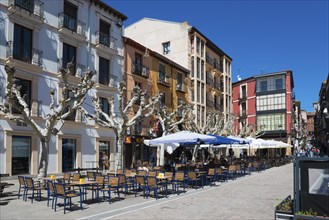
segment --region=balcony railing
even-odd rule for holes
[[[137,75],[142,76],[146,78],[150,77],[149,76],[149,72],[150,73],[149,67],[146,66],[141,64],[136,64],[132,63],[132,73]]]
[[[10,6],[14,5],[31,13],[36,15],[40,17],[43,17],[44,15],[44,3],[39,0],[9,0],[8,3],[9,8]]]
[[[6,47],[7,45],[7,58],[12,58],[26,62],[34,65],[41,66],[42,66],[42,62],[43,52],[37,49],[33,48],[29,51],[25,51],[25,53],[24,54],[19,51],[16,51],[14,47],[14,45],[15,45],[13,41],[8,41]]]
[[[167,75],[164,74],[159,74],[158,83],[160,83],[164,85],[169,86],[170,85],[169,82],[169,78],[165,76]]]
[[[212,65],[213,65],[214,61],[214,59],[207,54],[206,57],[206,62]]]
[[[86,69],[86,66],[82,64],[78,63],[74,63],[74,74],[73,76],[79,77],[83,77],[85,73]],[[63,59],[61,58],[59,59],[58,60],[58,67],[66,68],[65,63],[63,63]],[[66,64],[68,63],[67,61]]]
[[[178,91],[185,92],[185,85],[183,84],[177,84],[176,87],[177,92]]]
[[[99,31],[97,31],[96,34],[96,43],[97,45],[100,44],[104,45],[116,51],[117,51],[117,48],[116,43],[117,39],[101,32]]]
[[[83,36],[85,36],[85,28],[86,24],[83,22],[79,20],[77,20],[68,15],[63,12],[58,15],[59,21],[59,28],[63,28],[63,27]]]

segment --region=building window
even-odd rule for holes
[[[199,55],[200,49],[200,38],[197,37],[197,41],[195,42],[197,42],[196,46],[196,50]]]
[[[109,60],[101,57],[99,57],[99,83],[100,83],[104,85],[109,85],[110,77],[110,67]]]
[[[201,126],[200,125],[200,107],[198,104],[197,109],[197,125]]]
[[[159,65],[159,81],[162,82],[166,82],[166,74],[165,65],[161,63]]]
[[[256,105],[257,103],[256,110],[259,111],[265,111],[272,110],[285,109],[286,107],[286,98],[284,93],[279,93],[281,94],[275,94],[259,96],[256,97]]]
[[[246,85],[242,85],[244,86],[241,86],[241,96],[239,97],[243,98],[246,98],[247,96],[246,89]]]
[[[141,54],[135,53],[134,67],[135,69],[134,73],[140,75],[142,74],[142,56]]]
[[[35,12],[34,11],[34,0],[15,0],[15,5],[28,11],[31,13]]]
[[[63,43],[63,54],[62,67],[65,68],[66,68],[68,63],[71,62],[74,64],[74,69],[73,73],[75,76],[76,64],[76,47],[70,45],[65,43]]]
[[[202,42],[201,40],[201,57],[204,57],[204,45],[205,45],[203,40]]]
[[[64,3],[64,27],[69,29],[75,32],[77,31],[77,10],[78,8],[74,5],[66,1]]]
[[[181,91],[183,90],[183,77],[181,73],[177,72],[176,85],[177,83],[176,88]]]
[[[13,54],[13,58],[19,60],[26,62],[31,63],[32,59],[32,30],[29,29],[17,24],[14,24],[14,37]]]
[[[169,54],[170,50],[171,50],[170,46],[170,42],[166,42],[162,44],[163,48],[163,54]]]
[[[260,91],[263,92],[267,91],[267,81],[261,81],[260,84]]]
[[[196,66],[197,72],[197,77],[199,80],[200,76],[200,58],[197,58],[197,68]]]
[[[204,83],[201,83],[201,103],[204,104]]]
[[[279,79],[275,79],[275,86],[276,90],[280,90],[283,89],[283,79],[281,78],[277,78]]]
[[[109,103],[107,98],[104,98],[100,97],[100,102],[102,111],[108,115],[109,115]],[[106,121],[107,121],[105,117],[102,115],[99,116],[101,120]]]
[[[263,92],[280,90],[285,89],[285,75],[283,74],[281,75],[277,75],[264,78],[265,77],[257,79],[257,92]]]
[[[110,46],[110,25],[104,21],[102,20],[100,20],[99,27],[99,43],[104,44],[102,45]]]
[[[30,172],[30,165],[31,145],[31,137],[25,136],[13,136],[12,139],[12,175],[25,174],[29,174]]]
[[[201,64],[201,80],[204,80],[204,62],[202,59]]]
[[[29,109],[31,109],[31,105],[32,89],[31,87],[32,83],[30,80],[20,79],[21,78],[16,78],[16,85],[20,87],[20,91],[21,95],[24,99],[27,104]],[[15,105],[12,110],[12,113],[17,114],[21,114],[22,110],[23,110],[23,106],[20,105],[15,95],[14,101],[15,99]]]
[[[200,87],[201,88],[200,82],[198,80],[197,85],[197,102],[200,102],[200,97],[201,91]]]
[[[72,171],[74,168],[75,170],[76,158],[76,140],[74,139],[63,139],[62,142],[62,168],[63,172]]]
[[[160,106],[163,108],[166,107],[166,95],[167,94],[163,93],[162,94],[160,102]]]
[[[66,120],[75,121],[76,113],[75,109],[69,116],[65,118]],[[73,92],[70,90],[68,90],[67,94],[66,92],[66,97],[64,98],[68,99],[74,96]],[[66,113],[69,111],[69,107],[65,107],[67,108],[64,108],[63,112]]]
[[[191,57],[191,76],[193,79],[194,75],[194,69],[195,71],[194,64],[194,57]]]
[[[279,129],[279,125],[281,125],[283,129],[284,128],[286,127],[285,124],[286,122],[285,113],[273,113],[275,114],[258,115],[257,118],[257,130],[261,130],[261,126],[267,125],[266,126],[266,130],[269,131],[276,131]]]

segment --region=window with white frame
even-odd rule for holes
[[[279,127],[281,124],[282,128],[286,128],[285,127],[286,120],[285,113],[270,113],[272,114],[258,115],[257,116],[257,130],[261,130],[261,126],[264,127],[262,126],[266,125],[266,130],[269,131],[275,131],[279,130]]]
[[[259,111],[264,111],[281,109],[285,109],[286,107],[286,100],[285,93],[278,93],[280,94],[275,94],[259,96],[256,97],[256,105],[257,103],[256,110]]]

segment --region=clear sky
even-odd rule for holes
[[[129,17],[124,23],[125,27],[145,17],[176,22],[188,21],[189,24],[195,27],[205,35],[233,59],[232,68],[232,76],[233,82],[237,82],[237,77],[239,73],[242,79],[262,73],[269,73],[284,70],[292,70],[294,75],[296,99],[301,101],[302,109],[313,112],[313,102],[317,102],[322,81],[327,79],[329,71],[329,33],[329,0],[278,0],[274,1],[260,0],[254,1],[248,0],[242,1],[232,0],[228,1],[220,0],[167,0],[163,1],[155,0],[109,0],[104,2]]]

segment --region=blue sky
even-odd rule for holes
[[[128,17],[123,26],[127,26],[145,17],[178,22],[187,21],[203,33],[233,59],[232,70],[232,76],[233,82],[237,81],[237,76],[239,72],[242,79],[258,74],[274,72],[285,70],[292,70],[294,75],[296,99],[301,101],[302,109],[313,112],[313,102],[317,101],[320,88],[322,81],[326,79],[329,72],[329,33],[329,4],[327,0],[296,0],[286,1],[282,0],[270,1],[263,0],[253,1],[246,0],[242,1],[233,0],[229,1],[215,0],[204,1],[172,0],[161,1],[155,0],[111,0],[105,2]]]

